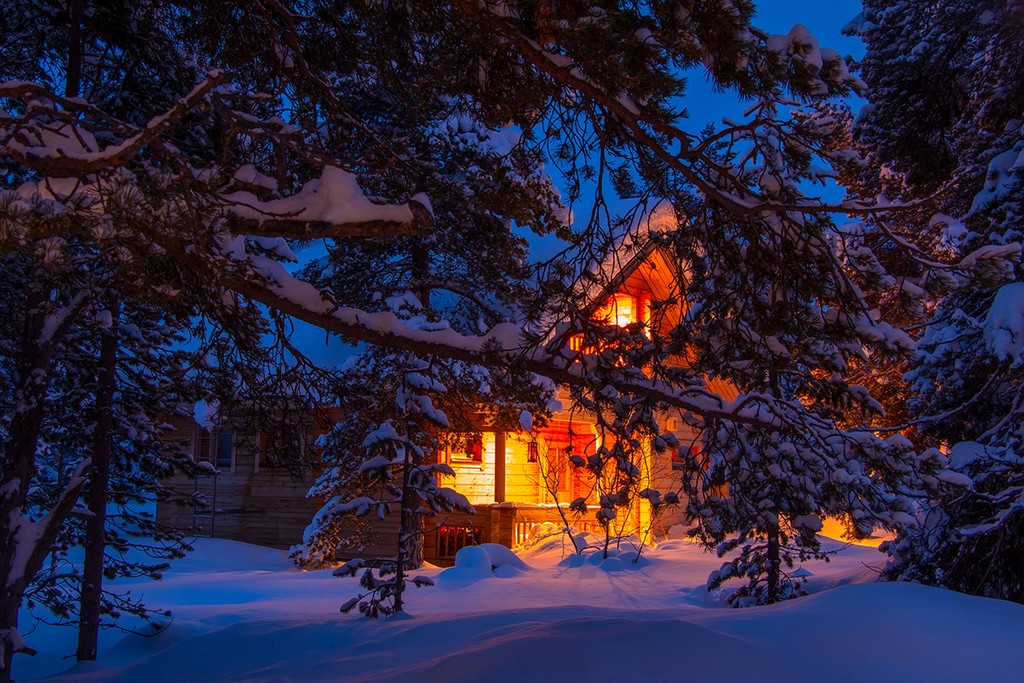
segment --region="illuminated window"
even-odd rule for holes
[[[574,468],[570,468],[570,463],[569,459],[574,453],[573,447],[571,445],[558,449],[557,454],[550,466],[557,483],[556,487],[559,493],[569,494],[571,481],[571,474],[574,472]]]
[[[684,445],[680,445],[677,449],[672,452],[671,458],[671,462],[673,469],[683,469],[689,460],[700,453],[700,449],[696,444],[688,447]]]
[[[651,316],[651,297],[646,292],[636,296],[625,293],[615,293],[604,304],[595,310],[592,319],[604,324],[625,327],[640,322],[644,325],[644,334],[650,337],[649,328]],[[589,353],[596,352],[600,349],[589,346],[585,349],[583,335],[578,334],[568,338],[568,346],[571,351],[581,353],[585,351]]]
[[[648,324],[650,319],[650,297],[647,293],[637,296],[620,292],[611,296],[608,301],[596,310],[593,319],[621,327],[625,327],[638,322]]]
[[[474,435],[468,435],[457,440],[458,441],[449,447],[449,457],[452,462],[469,462],[482,463],[483,459],[483,442],[482,435],[478,434]]]

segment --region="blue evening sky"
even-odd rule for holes
[[[764,0],[756,3],[757,11],[754,25],[771,34],[787,34],[795,24],[803,24],[817,39],[820,47],[830,48],[842,55],[860,59],[865,51],[859,38],[842,35],[841,29],[861,11],[861,0]],[[709,82],[704,69],[695,69],[688,77],[688,87],[682,102],[690,117],[681,127],[697,134],[709,123],[721,129],[723,117],[739,121],[748,103],[741,102],[733,92],[716,92]],[[525,230],[521,233],[530,240],[533,261],[542,262],[561,252],[567,245],[553,236],[538,237]],[[825,187],[817,186],[807,189],[808,194],[832,201],[842,199],[843,191],[834,185]],[[585,195],[573,208],[574,224],[579,227],[589,214],[591,204]],[[625,212],[630,206],[629,202],[619,203],[608,197],[611,210]],[[856,111],[859,100],[854,100],[850,102]]]
[[[795,24],[803,24],[817,39],[820,46],[829,48],[844,56],[849,55],[859,60],[863,55],[864,49],[859,38],[841,35],[841,28],[861,11],[860,0],[764,0],[756,2],[757,12],[754,25],[772,34],[786,34]],[[698,131],[710,122],[720,127],[722,116],[738,119],[745,105],[740,104],[732,93],[715,93],[701,73],[694,73],[690,77],[686,103],[690,116],[689,130]]]

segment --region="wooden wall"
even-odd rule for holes
[[[495,474],[496,440],[494,432],[484,432],[483,437],[483,462],[452,459],[449,463],[455,472],[455,476],[441,479],[441,485],[455,490],[466,496],[473,505],[495,502]],[[534,503],[541,502],[543,488],[541,484],[538,463],[529,461],[529,449],[530,435],[523,433],[507,433],[505,441],[506,475],[505,486],[505,500]]]
[[[193,478],[178,474],[165,480],[165,486],[186,495],[200,493],[209,504],[208,508],[162,501],[157,507],[157,520],[162,523],[194,535],[233,539],[278,548],[287,548],[301,541],[303,532],[317,508],[317,501],[305,498],[313,480],[312,471],[298,478],[282,468],[272,468],[264,464],[257,466],[257,435],[234,431],[234,467],[222,470],[216,475]],[[176,424],[176,431],[172,438],[186,454],[191,453],[197,428],[189,419]]]

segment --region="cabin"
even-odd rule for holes
[[[429,532],[424,539],[425,560],[437,564],[450,564],[458,550],[468,544],[491,542],[515,547],[529,542],[535,525],[546,522],[561,524],[567,503],[582,497],[592,501],[592,485],[569,462],[570,455],[592,453],[600,437],[593,420],[578,412],[562,411],[541,428],[506,432],[484,427],[480,432],[451,439],[453,444],[438,455],[456,474],[442,483],[466,496],[476,509],[476,515],[454,514],[426,521]],[[224,428],[216,432],[196,424],[181,424],[176,432],[181,448],[215,467],[217,474],[189,479],[179,475],[169,482],[170,487],[199,494],[209,503],[204,507],[158,505],[158,521],[197,535],[217,536],[282,548],[298,543],[319,504],[305,496],[314,478],[311,473],[298,478],[268,462],[260,447],[267,435]],[[665,331],[677,324],[680,306],[662,315],[652,316],[652,301],[683,300],[685,277],[649,236],[674,218],[665,208],[648,215],[644,230],[628,239],[602,266],[605,284],[591,293],[592,316],[623,326],[639,322]],[[643,453],[641,469],[642,487],[671,492],[679,488],[677,472],[696,436],[680,414],[663,414],[662,432],[672,432],[681,444],[678,450],[659,453],[648,447]],[[614,520],[616,531],[627,534],[650,529],[656,534],[683,520],[681,508],[653,520],[649,503],[640,501]],[[391,555],[397,542],[398,514],[374,521],[370,541],[361,551],[343,557]],[[338,416],[327,411],[296,425],[295,444],[308,449]],[[728,401],[737,397],[736,389],[722,380],[709,380],[708,387]],[[589,530],[597,525],[592,513],[569,518],[577,529]],[[568,396],[559,396],[566,407]],[[570,345],[580,341],[570,337]]]

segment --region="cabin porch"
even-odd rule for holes
[[[425,519],[425,526],[428,530],[424,540],[424,554],[426,561],[443,566],[452,564],[458,550],[467,545],[486,543],[496,543],[511,548],[522,546],[533,540],[533,529],[537,524],[548,523],[563,526],[564,522],[557,505],[503,502],[476,506],[476,515],[461,515],[451,514],[444,517],[429,517]],[[598,524],[591,513],[581,517],[570,512],[562,506],[570,525],[580,531],[592,531]]]

